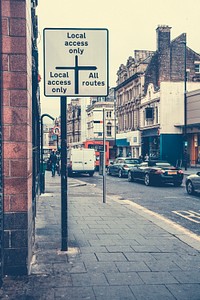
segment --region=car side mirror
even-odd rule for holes
[[[196,175],[200,176],[200,172],[197,172]]]

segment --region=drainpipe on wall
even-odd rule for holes
[[[3,253],[4,247],[4,231],[3,216],[4,210],[3,205],[4,201],[3,196],[3,128],[2,123],[3,95],[3,90],[2,85],[3,80],[2,79],[0,82],[0,287],[1,287],[3,282],[2,282],[4,271],[3,273],[4,259],[4,251]],[[1,25],[0,27],[0,71],[2,75],[2,76],[1,80],[3,77],[2,58],[2,27]],[[1,4],[0,7],[0,24],[2,25],[2,17]]]

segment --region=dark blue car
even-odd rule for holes
[[[152,184],[160,184],[171,183],[175,185],[173,186],[179,186],[182,184],[183,178],[183,171],[179,168],[175,167],[169,163],[165,161],[155,160],[153,161],[149,160],[151,161],[146,161],[128,170],[128,180],[129,182],[136,181],[140,181],[144,182],[145,185],[148,186]]]

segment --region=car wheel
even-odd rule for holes
[[[121,178],[123,177],[122,170],[120,169],[118,173],[118,177]]]
[[[128,171],[128,180],[129,182],[133,182],[134,180],[131,174],[131,171]]]
[[[174,186],[176,187],[180,187],[182,184],[182,182],[174,182]]]
[[[188,194],[190,195],[194,194],[194,189],[193,185],[191,181],[188,181],[186,184],[186,189]]]
[[[150,178],[149,174],[146,173],[144,178],[144,182],[146,186],[149,186],[150,184]]]

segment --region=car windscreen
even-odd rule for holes
[[[172,167],[169,163],[159,162],[158,162],[154,165],[156,166],[165,168],[163,167]]]
[[[124,163],[129,164],[138,164],[141,162],[139,160],[135,159],[125,159]]]

